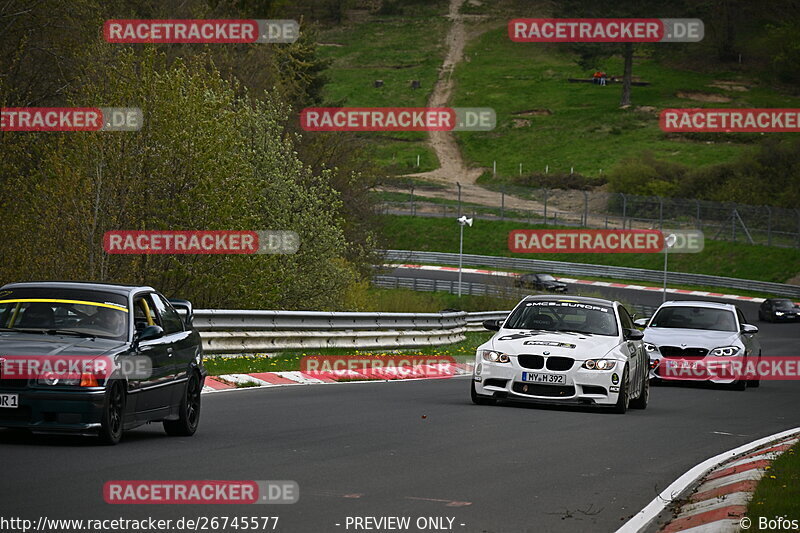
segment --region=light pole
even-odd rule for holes
[[[677,238],[675,234],[668,234],[664,239],[664,251],[665,255],[664,266],[664,273],[663,294],[662,303],[666,301],[667,278],[668,262],[668,250],[675,245]]]
[[[460,216],[457,220],[460,226],[460,236],[459,259],[458,286],[458,296],[460,299],[462,292],[462,268],[463,246],[463,242],[464,226],[467,225],[471,227],[473,223],[473,219],[465,216]]]

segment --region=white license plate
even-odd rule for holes
[[[562,374],[549,374],[545,373],[523,372],[522,377],[522,381],[527,382],[548,384],[561,385],[566,385],[566,376]]]
[[[0,394],[0,408],[18,408],[18,394]]]

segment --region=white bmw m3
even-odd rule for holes
[[[528,296],[521,301],[505,320],[487,320],[483,326],[498,333],[477,349],[471,389],[472,402],[481,405],[492,404],[501,399],[563,404],[585,404],[611,407],[615,412],[625,413],[628,408],[646,409],[649,398],[649,365],[642,341],[643,333],[636,328],[627,310],[618,302],[586,297]]]

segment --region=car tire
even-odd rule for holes
[[[471,399],[474,404],[479,405],[495,405],[497,401],[493,398],[478,394],[475,388],[475,382],[471,379]]]
[[[124,412],[126,400],[125,392],[122,381],[113,381],[106,391],[99,435],[100,440],[104,443],[110,445],[115,445],[119,443],[122,437],[124,424]]]
[[[629,391],[630,389],[629,384],[629,371],[627,366],[625,366],[620,383],[620,389],[617,403],[613,406],[612,411],[618,414],[625,414],[630,404]]]
[[[728,387],[732,390],[738,391],[742,391],[746,390],[748,381],[744,379],[739,379],[729,384]],[[745,360],[745,365],[746,363],[746,358]]]
[[[179,418],[176,420],[164,420],[163,425],[166,433],[171,436],[192,436],[196,431],[199,424],[200,417],[202,384],[198,373],[193,371],[186,383],[184,393],[179,408]]]
[[[760,387],[760,378],[757,379],[747,380],[747,387],[750,388],[756,388]],[[756,363],[760,362],[761,358],[759,354],[759,357]]]
[[[650,381],[647,374],[645,374],[642,386],[640,395],[635,399],[630,401],[629,408],[638,409],[646,409],[649,401],[649,397],[650,391],[649,383]]]

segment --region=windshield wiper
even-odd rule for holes
[[[555,331],[563,332],[567,332],[586,335],[596,335],[596,333],[593,333],[579,330],[569,329],[559,329]]]
[[[15,328],[0,328],[4,331],[9,331],[27,333],[33,333],[44,334],[47,332],[42,328],[19,328],[13,327]]]
[[[51,329],[46,332],[51,335],[71,335],[80,337],[85,338],[96,338],[96,335],[78,331],[65,329]]]

